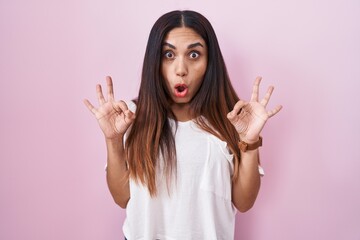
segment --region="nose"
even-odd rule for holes
[[[177,76],[182,77],[186,76],[188,74],[188,70],[187,65],[183,58],[179,57],[178,59],[177,57],[176,70],[175,68],[176,74]]]

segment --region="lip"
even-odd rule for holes
[[[188,92],[188,86],[185,84],[176,84],[174,88],[174,93],[176,97],[182,98],[186,96]]]

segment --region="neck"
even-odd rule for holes
[[[195,117],[194,114],[191,113],[190,107],[188,103],[181,104],[177,103],[174,103],[171,108],[177,120],[183,122],[188,121],[194,118]]]

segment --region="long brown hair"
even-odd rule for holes
[[[176,170],[176,153],[174,135],[168,118],[177,119],[171,111],[169,97],[164,80],[161,74],[161,54],[163,41],[168,32],[177,27],[187,27],[192,29],[200,35],[206,43],[208,48],[208,60],[207,67],[201,87],[190,103],[190,108],[195,115],[205,117],[206,121],[202,118],[197,118],[196,123],[204,130],[227,142],[229,150],[234,156],[234,167],[233,181],[237,179],[240,159],[240,152],[237,146],[239,136],[232,124],[227,119],[227,115],[239,99],[231,84],[215,33],[209,21],[199,13],[192,11],[172,11],[161,16],[155,23],[151,30],[148,41],[144,58],[141,83],[137,100],[136,118],[132,126],[126,141],[126,148],[130,178],[147,186],[151,196],[155,196],[157,191],[156,186],[156,169],[159,163],[159,155],[162,155],[164,169],[168,181]]]

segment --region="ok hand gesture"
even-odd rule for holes
[[[257,141],[264,126],[267,120],[276,114],[281,110],[282,106],[280,104],[272,110],[267,112],[266,107],[270,99],[272,93],[275,87],[269,87],[267,92],[264,98],[259,102],[258,98],[259,92],[259,86],[261,81],[261,77],[257,77],[254,84],[250,102],[246,102],[240,99],[235,105],[232,111],[228,113],[227,117],[234,126],[239,134],[240,135],[240,139],[248,143],[256,142]]]
[[[84,102],[88,109],[93,113],[97,120],[105,136],[105,138],[113,140],[114,139],[122,138],[126,131],[134,120],[135,118],[135,114],[129,110],[125,102],[121,101],[116,102],[114,99],[113,86],[111,77],[106,77],[107,87],[107,100],[104,98],[101,85],[99,84],[96,86],[96,90],[99,103],[99,107],[95,108],[90,102],[89,100],[85,99]]]

